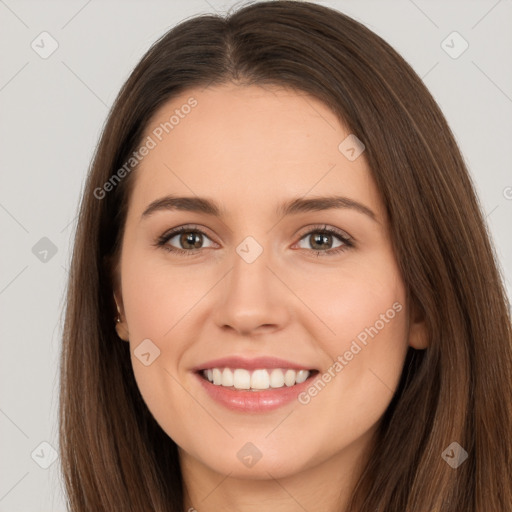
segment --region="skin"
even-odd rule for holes
[[[161,107],[147,127],[146,136],[193,95],[199,104],[141,161],[129,205],[119,266],[120,286],[114,293],[121,313],[118,334],[130,343],[135,378],[148,407],[164,431],[178,444],[187,495],[183,510],[249,512],[264,509],[276,511],[345,511],[347,499],[373,446],[372,437],[399,381],[408,345],[421,349],[426,348],[425,324],[407,304],[405,289],[391,245],[385,209],[363,154],[351,162],[337,148],[349,133],[327,106],[310,96],[287,88],[231,85],[189,90]],[[190,369],[211,359],[233,355],[281,357],[326,372],[336,358],[346,352],[357,335],[376,322],[397,301],[404,307],[307,405],[294,401],[272,412],[249,414],[231,411],[211,400]],[[274,208],[290,198],[341,195],[361,203],[375,212],[375,221],[355,209],[343,208],[278,217]],[[219,203],[226,213],[221,219],[202,213],[173,210],[158,211],[140,220],[149,203],[168,194],[206,197]],[[192,223],[205,233],[194,256],[176,254],[154,245],[157,238],[172,228]],[[328,239],[320,256],[313,250],[317,225],[338,228],[355,240],[355,246],[330,257],[326,252],[343,244],[335,235]],[[144,366],[132,353],[147,337],[162,351],[150,366]],[[263,247],[263,253],[250,265],[235,250],[250,235]],[[249,469],[236,456],[245,442],[252,442],[263,456]],[[166,243],[184,250],[179,235]]]

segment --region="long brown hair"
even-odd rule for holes
[[[337,11],[313,3],[279,0],[249,4],[225,16],[201,15],[180,23],[152,46],[127,80],[113,105],[91,166],[81,203],[69,282],[63,341],[60,388],[60,441],[62,470],[71,511],[180,512],[183,506],[182,481],[176,445],[156,423],[139,393],[132,370],[128,344],[119,340],[114,329],[115,308],[112,292],[134,170],[101,195],[98,191],[131,158],[154,112],[166,102],[189,88],[234,82],[243,85],[277,84],[310,94],[324,102],[366,146],[365,155],[389,216],[393,248],[410,298],[425,318],[430,346],[424,351],[409,349],[398,389],[380,424],[377,445],[353,493],[350,509],[359,512],[510,512],[512,508],[512,338],[508,304],[497,263],[465,163],[441,111],[418,76],[392,47],[363,25]],[[469,454],[467,460],[454,470],[440,454],[455,441]]]

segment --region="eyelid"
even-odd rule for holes
[[[339,236],[342,240],[344,239],[349,242],[356,242],[355,238],[350,235],[345,231],[339,228],[323,223],[325,224],[318,224],[307,226],[299,231],[300,232],[296,235],[301,239],[312,232],[319,231],[325,231],[330,232]]]
[[[174,227],[165,231],[162,235],[158,236],[154,244],[155,246],[159,246],[171,252],[184,252],[193,254],[205,248],[193,250],[187,250],[171,246],[167,247],[169,240],[170,240],[183,232],[197,232],[209,239],[214,245],[219,245],[209,233],[209,229],[201,225],[193,224],[185,224],[183,225]]]
[[[292,247],[298,244],[305,237],[315,232],[324,232],[337,237],[343,243],[342,247],[328,249],[324,251],[320,251],[312,249],[307,249],[299,248],[299,250],[304,250],[307,252],[316,252],[317,254],[334,255],[339,251],[348,249],[354,247],[355,243],[355,239],[343,230],[324,223],[315,225],[306,226],[297,234],[298,240],[294,243]],[[158,237],[154,245],[162,247],[168,251],[180,254],[194,255],[206,248],[193,249],[189,250],[168,246],[168,241],[183,232],[197,232],[206,237],[214,243],[218,245],[208,233],[208,228],[195,224],[184,224],[186,225],[177,226],[166,231],[165,233]]]
[[[201,225],[195,224],[185,224],[178,226],[174,227],[167,230],[161,235],[157,239],[162,239],[166,238],[168,239],[174,237],[182,231],[195,231],[207,236],[212,242],[214,237],[210,234],[211,232],[209,229]]]

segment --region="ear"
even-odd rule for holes
[[[120,295],[116,292],[114,292],[114,299],[116,306],[118,314],[115,320],[115,328],[118,335],[121,339],[128,342],[129,340],[129,334],[128,327],[124,313],[123,302],[122,304],[122,299],[118,298]]]
[[[428,332],[426,327],[424,313],[415,300],[414,299],[409,301],[410,305],[408,323],[409,345],[414,349],[421,350],[428,348],[429,343],[428,336]]]

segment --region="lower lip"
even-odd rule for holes
[[[275,410],[295,400],[300,393],[310,386],[315,377],[318,373],[312,375],[302,383],[291,386],[284,386],[280,388],[269,388],[269,390],[260,391],[242,390],[235,390],[219,385],[214,385],[197,373],[195,373],[201,384],[210,397],[220,404],[229,409],[236,411],[260,413]]]

